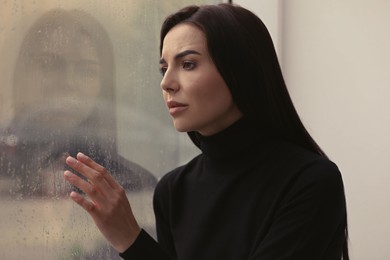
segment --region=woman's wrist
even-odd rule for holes
[[[119,245],[115,246],[115,249],[120,253],[122,253],[126,251],[126,250],[130,248],[137,239],[142,230],[138,225],[135,231],[130,232],[132,233],[124,243]]]

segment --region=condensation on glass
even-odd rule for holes
[[[110,170],[119,183],[126,189],[135,214],[142,227],[154,234],[154,217],[151,203],[154,186],[160,177],[169,170],[185,162],[198,153],[186,136],[175,132],[161,97],[159,85],[158,60],[159,29],[162,20],[169,13],[187,4],[215,3],[219,1],[96,1],[15,1],[0,2],[0,207],[0,259],[119,259],[118,255],[104,240],[88,215],[68,198],[69,191],[76,189],[63,181],[64,161],[67,155],[74,155],[80,151],[90,156]]]

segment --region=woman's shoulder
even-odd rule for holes
[[[330,186],[342,188],[343,184],[341,172],[336,164],[330,159],[298,146],[290,143],[282,143],[279,156],[279,169],[284,172],[289,171],[296,184],[304,185],[313,185],[318,187],[320,186],[329,188]]]
[[[273,169],[277,170],[284,178],[288,177],[300,180],[310,179],[310,180],[314,181],[314,179],[341,179],[341,174],[337,165],[332,161],[326,157],[313,152],[294,144],[282,141],[278,141],[274,146],[273,152],[270,154],[268,162],[273,164]]]
[[[273,151],[273,157],[281,163],[294,164],[300,167],[304,167],[310,164],[317,164],[317,163],[326,165],[330,166],[336,164],[326,157],[295,144],[288,142],[282,141],[278,141],[273,145],[276,147]]]

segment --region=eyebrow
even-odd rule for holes
[[[186,50],[184,51],[179,53],[175,55],[174,60],[177,60],[185,56],[192,54],[200,55],[202,54],[194,50]],[[161,64],[165,64],[166,63],[165,59],[161,58],[159,63]]]

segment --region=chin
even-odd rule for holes
[[[181,132],[187,132],[196,131],[193,128],[188,125],[184,124],[180,124],[180,123],[174,121],[173,124],[174,122],[174,127],[176,131]]]
[[[175,127],[175,130],[178,132],[184,133],[185,132],[190,132],[194,130],[188,130],[187,128],[183,128]]]

